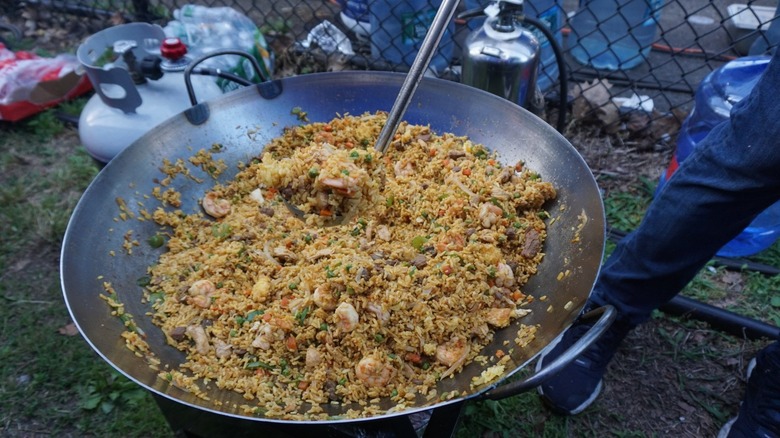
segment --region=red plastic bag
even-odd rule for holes
[[[75,56],[65,54],[50,58],[40,57],[33,53],[24,51],[13,52],[0,43],[0,120],[17,121],[56,105],[65,100],[76,97],[90,90],[91,85],[87,77],[76,73],[79,64]]]

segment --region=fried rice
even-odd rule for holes
[[[186,353],[186,360],[178,370],[162,370],[161,377],[197,394],[201,382],[243,394],[248,412],[276,418],[320,418],[325,404],[365,404],[387,397],[400,407],[420,396],[435,397],[437,382],[457,375],[463,366],[475,360],[496,331],[529,312],[523,307],[533,299],[521,290],[544,256],[546,203],[557,195],[553,186],[519,163],[503,166],[495,154],[463,137],[434,133],[427,127],[402,123],[385,156],[372,147],[387,117],[384,113],[349,116],[291,128],[265,146],[262,156],[245,165],[232,181],[214,186],[202,199],[203,213],[189,214],[159,208],[152,217],[169,228],[166,250],[149,271],[146,297],[152,304],[152,319],[164,332],[169,344]],[[282,199],[287,199],[307,214],[303,221],[290,212]],[[343,217],[343,223],[326,227],[328,217]]]

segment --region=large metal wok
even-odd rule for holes
[[[225,147],[216,157],[224,159],[230,169],[218,179],[224,181],[234,177],[238,162],[247,162],[259,154],[264,143],[281,134],[285,127],[303,123],[292,110],[297,107],[306,112],[310,121],[327,121],[339,115],[389,110],[404,78],[401,74],[374,72],[340,72],[301,76],[244,88],[198,105],[151,130],[112,160],[88,187],[72,215],[62,246],[61,274],[64,297],[75,324],[97,353],[123,374],[162,398],[218,414],[241,419],[286,423],[275,419],[244,416],[235,406],[247,403],[238,394],[213,388],[208,390],[209,402],[172,386],[127,348],[121,336],[126,327],[99,295],[104,294],[103,282],[111,282],[118,297],[146,335],[154,354],[161,360],[160,369],[177,367],[184,355],[166,343],[161,331],[144,316],[149,307],[141,302],[141,288],[136,283],[164,249],[153,249],[144,241],[159,230],[153,221],[122,220],[116,199],[121,198],[129,212],[139,216],[141,210],[154,211],[156,200],[147,196],[164,176],[159,169],[163,160],[189,159],[197,150],[219,143]],[[538,273],[523,290],[535,296],[531,314],[499,332],[483,353],[488,356],[514,343],[520,323],[539,326],[535,339],[525,348],[514,348],[506,372],[498,382],[473,388],[470,381],[484,369],[479,364],[469,364],[462,373],[439,382],[438,393],[457,391],[460,395],[446,401],[420,399],[412,410],[389,413],[377,418],[406,414],[480,397],[501,398],[534,386],[538,381],[512,386],[506,384],[507,378],[525,366],[572,323],[588,297],[597,275],[604,247],[605,221],[600,195],[588,166],[567,140],[540,119],[516,105],[488,93],[453,82],[427,78],[422,81],[404,118],[412,124],[429,124],[434,131],[465,135],[499,153],[503,163],[523,161],[558,189],[558,198],[549,205],[549,235],[544,248],[545,256]],[[192,175],[206,180],[201,185],[190,178],[176,178],[171,186],[181,192],[184,213],[199,211],[198,200],[214,182],[197,168]],[[122,247],[128,233],[142,244],[133,248],[130,256]],[[335,418],[354,406],[325,406]]]

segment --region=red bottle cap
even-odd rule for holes
[[[161,47],[161,55],[165,58],[169,60],[174,61],[179,59],[183,57],[187,52],[187,47],[179,38],[173,37],[163,39]]]

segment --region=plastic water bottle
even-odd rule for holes
[[[558,45],[563,49],[563,36],[562,31],[565,14],[560,0],[526,0],[524,4],[525,8],[524,13],[528,16],[533,17],[546,24],[553,34]],[[559,74],[558,64],[551,44],[543,33],[533,26],[526,27],[531,31],[540,43],[540,62],[537,85],[542,92],[546,91],[557,81]],[[465,4],[466,10],[483,8],[491,2],[487,0],[466,0]],[[482,19],[470,19],[468,26],[473,30],[477,29],[485,21]]]
[[[525,2],[526,9],[525,10],[526,15],[536,18],[543,23],[545,23],[552,32],[558,45],[562,48],[563,44],[562,30],[565,14],[559,0],[533,0]],[[539,72],[537,84],[541,91],[546,91],[557,81],[559,74],[558,64],[551,43],[543,33],[534,27],[529,27],[540,43],[540,48],[541,52]]]
[[[371,55],[374,60],[384,60],[390,63],[411,66],[441,3],[441,0],[373,0],[368,3],[371,28]],[[436,76],[441,74],[449,67],[454,47],[454,21],[448,26],[434,55],[429,68]]]
[[[342,9],[340,13],[340,18],[346,27],[351,30],[360,38],[368,39],[371,33],[371,28],[369,14],[368,0],[337,0]]]
[[[166,36],[180,38],[187,46],[192,57],[197,57],[226,49],[236,49],[246,51],[256,59],[265,76],[270,77],[274,66],[274,55],[263,35],[251,19],[237,10],[229,7],[209,7],[191,4],[186,4],[173,12],[174,19],[167,24],[164,29]],[[223,70],[256,82],[260,79],[246,59],[235,55],[226,55],[206,59],[202,65]],[[215,80],[223,91],[230,91],[241,86],[224,78]]]
[[[656,37],[663,0],[580,0],[579,8],[570,21],[571,33],[569,37],[570,54],[583,65],[589,65],[597,69],[612,70],[625,70],[633,68],[645,60]]]
[[[669,166],[661,178],[657,191],[661,189],[676,170],[681,162],[687,158],[699,142],[718,124],[728,119],[733,105],[748,95],[759,79],[771,59],[769,56],[749,56],[736,59],[713,71],[704,78],[696,91],[694,108],[684,122],[678,135],[677,148]],[[724,257],[744,257],[760,252],[774,243],[780,236],[780,200],[763,212],[735,238],[718,251],[717,255]]]

